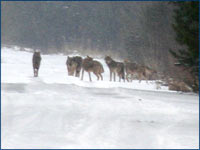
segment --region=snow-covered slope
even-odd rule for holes
[[[156,84],[152,81],[147,84],[144,80],[141,84],[137,81],[130,83],[109,82],[109,71],[103,59],[98,59],[103,64],[105,72],[103,75],[105,81],[96,81],[96,77],[92,76],[93,82],[89,82],[87,73],[85,73],[84,82],[77,78],[67,76],[67,72],[65,63],[67,56],[59,55],[42,55],[42,61],[38,79],[33,77],[32,64],[32,53],[13,49],[3,48],[1,57],[2,77],[1,81],[2,91],[2,115],[2,148],[93,148],[187,148],[198,148],[199,130],[199,96],[191,93],[187,94],[168,91],[168,87],[163,87],[159,90],[156,89]]]

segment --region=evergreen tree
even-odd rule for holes
[[[186,1],[184,2],[174,2],[174,3],[177,8],[176,10],[175,8],[175,14],[174,19],[175,17],[175,22],[173,25],[173,27],[176,33],[176,40],[179,44],[183,46],[184,48],[179,50],[176,52],[170,50],[171,53],[178,61],[177,65],[182,66],[186,69],[191,72],[195,80],[196,78],[196,83],[198,82],[199,62],[199,2],[197,1]]]

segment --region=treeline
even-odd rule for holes
[[[170,22],[171,22],[171,6],[166,2],[77,2],[2,2],[2,38],[3,42],[41,49],[44,51],[48,51],[52,48],[56,48],[60,52],[65,51],[65,45],[70,48],[87,49],[103,51],[111,50],[124,53],[125,51],[130,52],[132,57],[143,59],[144,53],[148,53],[147,56],[158,57],[154,52],[166,52],[169,47],[173,42],[173,33]]]
[[[67,45],[72,48],[93,49],[105,50],[110,49],[115,49],[120,46],[120,29],[122,25],[121,21],[124,21],[116,18],[120,15],[116,13],[118,12],[117,7],[121,7],[121,4],[115,4],[111,2],[3,2],[2,7],[2,22],[3,34],[2,32],[3,41],[22,45],[30,47],[37,47],[45,51],[51,48],[55,48],[59,51],[63,51],[62,46]]]

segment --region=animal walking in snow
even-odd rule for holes
[[[153,69],[146,66],[143,66],[145,71],[145,75],[147,80],[156,80],[154,79],[158,78],[158,74],[156,70]]]
[[[133,63],[129,61],[126,59],[125,61],[124,59],[125,69],[126,75],[126,79],[129,83],[129,76],[130,78],[131,83],[133,79],[135,74],[137,74],[137,71],[138,67],[136,63]]]
[[[34,77],[38,77],[39,67],[40,69],[40,64],[42,59],[39,51],[35,51],[33,55],[32,61],[33,67]]]
[[[147,80],[151,80],[156,78],[157,74],[158,73],[154,70],[144,65],[140,65],[135,63],[133,63],[127,60],[124,60],[125,68],[126,75],[126,79],[129,83],[129,75],[131,78],[131,83],[132,81],[134,76],[136,76],[139,80],[140,83],[142,79],[146,80],[147,83]]]
[[[157,73],[155,70],[151,69],[148,67],[144,65],[138,65],[138,67],[137,72],[136,72],[139,78],[139,82],[141,82],[142,79],[146,80],[146,83],[148,83],[148,80],[151,80],[156,77]]]
[[[113,60],[110,56],[106,56],[105,59],[104,59],[109,68],[110,72],[110,81],[112,81],[112,73],[114,76],[114,81],[116,81],[116,73],[119,77],[119,81],[121,81],[121,79],[123,79],[125,83],[125,67],[123,63],[121,62],[117,62]]]
[[[74,76],[74,73],[76,77],[80,77],[80,73],[82,66],[82,58],[80,56],[70,57],[68,56],[66,63],[68,72],[69,77],[70,76]]]
[[[102,81],[103,79],[102,72],[103,74],[104,70],[103,67],[101,63],[95,60],[92,59],[94,58],[87,56],[84,60],[83,58],[82,69],[82,75],[81,80],[83,80],[84,75],[84,71],[88,72],[90,82],[91,80],[92,82],[91,76],[91,72],[92,72],[97,76],[97,80],[99,80],[101,78]]]

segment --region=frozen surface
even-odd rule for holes
[[[103,59],[98,59],[103,64],[105,72],[103,75],[105,81],[96,81],[96,77],[92,76],[93,82],[90,83],[86,72],[83,81],[78,78],[67,76],[67,72],[65,63],[67,56],[61,55],[42,55],[42,61],[38,79],[33,77],[32,64],[32,53],[21,51],[14,49],[2,48],[1,62],[2,72],[1,87],[2,95],[1,99],[2,109],[1,115],[2,119],[2,148],[33,148],[105,148],[130,148],[134,149],[141,148],[199,148],[199,96],[192,93],[187,94],[168,91],[168,87],[163,87],[159,90],[156,89],[156,85],[153,80],[147,84],[144,80],[141,84],[136,80],[132,83],[116,82],[109,82],[109,71]]]

